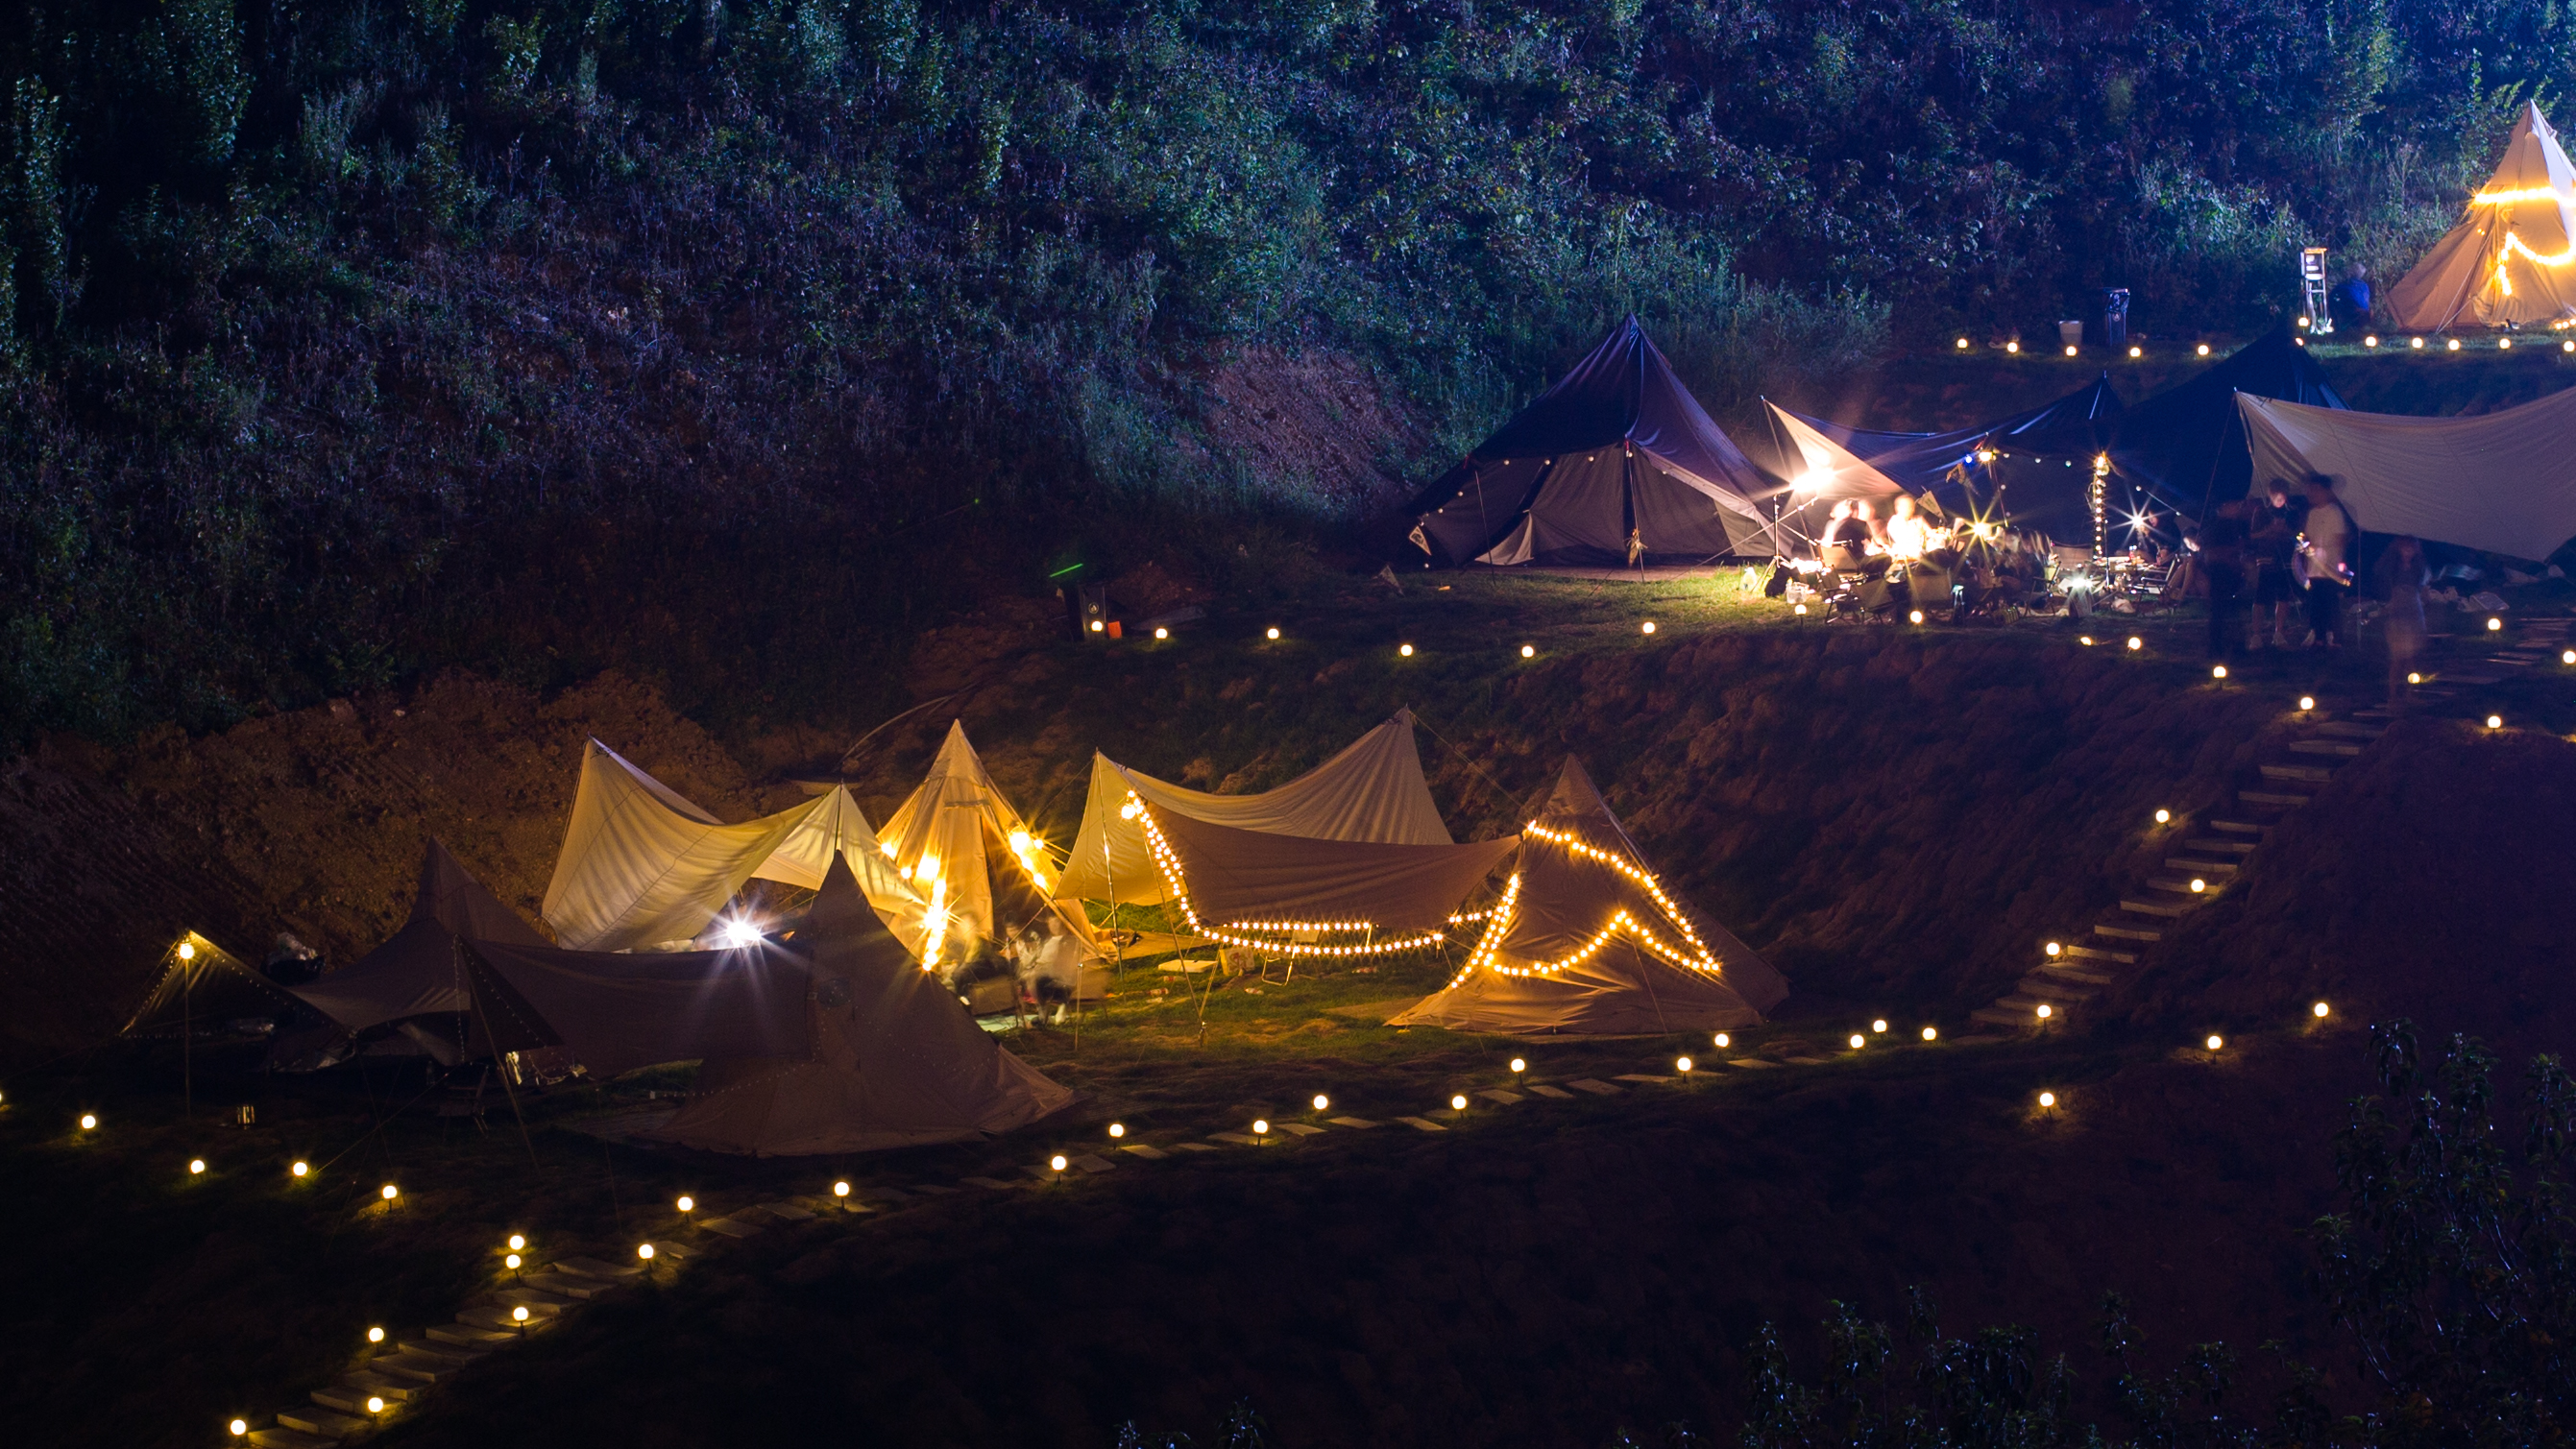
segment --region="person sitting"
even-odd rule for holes
[[[1837,500],[1830,509],[1827,523],[1819,539],[1820,550],[1829,553],[1838,546],[1848,547],[1857,555],[1867,540],[1869,530],[1855,519],[1852,501]]]
[[[1886,523],[1879,518],[1872,502],[1865,498],[1854,501],[1853,506],[1854,516],[1868,532],[1869,538],[1866,550],[1873,553],[1885,553],[1889,534]]]
[[[1895,501],[1885,532],[1885,546],[1890,556],[1898,562],[1909,563],[1921,560],[1931,547],[1931,529],[1922,517],[1916,499],[1901,495]]]
[[[2328,298],[2328,316],[2336,327],[2360,330],[2367,327],[2371,319],[2373,308],[2372,288],[2363,264],[2356,262],[2351,265],[2347,278],[2333,289]]]

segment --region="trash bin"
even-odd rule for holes
[[[2057,324],[2061,345],[2068,347],[2076,347],[2082,342],[2084,326],[2082,320],[2062,320]]]

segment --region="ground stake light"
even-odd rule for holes
[[[650,1243],[638,1244],[636,1252],[639,1258],[649,1263],[655,1256],[655,1247]]]
[[[2212,673],[2213,679],[2222,680],[2228,678],[2228,669],[2223,665],[2213,666]]]
[[[236,1418],[230,1421],[228,1428],[230,1434],[237,1437],[246,1436],[249,1427],[245,1419]]]
[[[696,1206],[693,1196],[683,1195],[677,1199],[675,1205],[678,1211],[684,1214],[692,1213]]]
[[[2303,712],[2309,712],[2315,709],[2315,699],[2311,696],[2301,696],[2299,702],[2299,709]]]
[[[1525,659],[1534,657],[1535,651],[1534,646],[1524,644],[1520,649],[1520,656]]]
[[[386,1407],[386,1401],[380,1396],[370,1396],[364,1403],[369,1414],[380,1414],[384,1412]],[[520,1314],[524,1315],[526,1310],[522,1309]]]
[[[1685,1055],[1676,1059],[1676,1070],[1680,1073],[1686,1075],[1694,1069],[1693,1059]]]
[[[1927,1042],[1937,1041],[1937,1028],[1927,1025],[1921,1029],[1921,1039]]]
[[[188,1170],[191,1175],[202,1175],[206,1170],[206,1162],[201,1158],[191,1160],[188,1165]]]
[[[2052,958],[2060,956],[2063,948],[2060,942],[2050,941],[2044,947],[2045,954]]]
[[[2156,823],[2160,825],[2170,823],[2171,813],[2169,809],[2160,808],[2155,813],[2154,818]]]
[[[514,1252],[522,1250],[526,1247],[526,1239],[523,1235],[513,1233],[507,1240],[507,1247]]]
[[[1884,1019],[1874,1019],[1870,1029],[1874,1033],[1882,1034],[1889,1030],[1889,1023]]]
[[[1108,1134],[1112,1139],[1121,1138],[1127,1133],[1123,1123],[1113,1122],[1108,1126]]]
[[[2038,1100],[2039,1106],[2043,1109],[2053,1109],[2057,1100],[2054,1092],[2042,1091],[2039,1095]]]
[[[1266,630],[1266,636],[1268,640],[1275,641],[1281,638],[1281,632],[1277,627],[1273,626]]]
[[[2486,623],[2487,630],[2491,632],[2500,631],[2503,626],[2501,618],[2491,616]]]
[[[2142,650],[2143,640],[2137,636],[2129,636],[2126,642],[2126,648],[2132,651]]]
[[[1866,1038],[1858,1032],[1850,1036],[1848,1040],[1851,1048],[1856,1050],[1861,1049],[1865,1046]]]
[[[1467,1108],[1468,1100],[1463,1094],[1454,1094],[1450,1100],[1450,1105],[1453,1110],[1463,1111]]]
[[[2212,1034],[2205,1039],[2205,1048],[2213,1053],[2223,1049],[2224,1041],[2220,1035]]]
[[[1909,611],[1909,623],[1920,626],[1924,621],[1925,616],[1921,610],[1917,609]]]
[[[2499,715],[2489,715],[2485,722],[2489,730],[2501,729],[2503,722]]]
[[[1330,1102],[1327,1095],[1318,1093],[1311,1100],[1313,1109],[1318,1112],[1329,1109]]]
[[[2211,350],[2208,344],[2202,343],[2197,345],[2195,351],[2195,355],[2201,357],[2205,357],[2209,355]]]
[[[1642,623],[1641,629],[1643,634],[1650,635],[1656,633],[1656,623],[1652,620],[1647,620]]]
[[[1060,1176],[1067,1168],[1069,1160],[1062,1154],[1052,1155],[1049,1161],[1049,1168]]]
[[[832,1192],[836,1198],[845,1200],[850,1196],[851,1184],[845,1180],[840,1180],[833,1183]]]
[[[84,1131],[94,1130],[98,1124],[98,1118],[93,1114],[84,1114],[78,1119],[80,1128]]]
[[[293,1162],[290,1168],[291,1175],[296,1178],[302,1178],[308,1175],[310,1170],[308,1163],[301,1160]]]
[[[382,1186],[380,1190],[380,1196],[383,1201],[390,1203],[397,1199],[400,1191],[396,1185],[388,1183]]]
[[[372,1326],[367,1330],[366,1337],[368,1342],[375,1344],[383,1342],[385,1338],[385,1330],[380,1326]]]
[[[2035,1015],[2043,1020],[2053,1017],[2053,1007],[2047,1003],[2040,1003],[2035,1010]]]
[[[1724,1032],[1718,1032],[1713,1035],[1713,1045],[1721,1049],[1731,1047],[1731,1038],[1729,1034]]]
[[[2312,1015],[2317,1018],[2326,1018],[2330,1013],[2329,1004],[2323,1001],[2318,1001],[2311,1007]]]
[[[1401,644],[1398,651],[1400,656],[1409,658],[1414,654],[1414,647],[1409,643]]]

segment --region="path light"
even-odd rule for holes
[[[2424,340],[2420,337],[2409,338],[2409,347],[2416,350],[2421,350],[2424,345]]]
[[[1678,1072],[1686,1075],[1692,1071],[1694,1067],[1693,1059],[1685,1055],[1676,1059],[1675,1067]]]
[[[1168,640],[1169,636],[1169,628],[1157,626],[1154,631],[1154,638],[1157,640]]]
[[[2205,357],[2209,355],[2211,350],[2208,344],[2202,343],[2197,345],[2195,355],[2201,357]]]
[[[2455,352],[2460,350],[2461,344],[2459,339],[2453,338],[2446,343],[2446,350]]]
[[[2155,813],[2154,818],[2156,823],[2161,825],[2170,823],[2171,813],[2169,809],[2160,808]]]
[[[98,1118],[93,1114],[83,1114],[79,1119],[79,1126],[83,1131],[94,1130],[98,1124]]]
[[[1924,621],[1924,613],[1919,609],[1909,611],[1909,623],[1920,626]]]
[[[1927,1025],[1921,1029],[1921,1039],[1927,1042],[1937,1041],[1937,1027]]]
[[[2328,1017],[2330,1013],[2329,1004],[2323,1001],[2318,1001],[2311,1006],[2312,1016],[2321,1019]]]
[[[2203,893],[2206,889],[2206,883],[2205,879],[2194,877],[2189,882],[2189,888],[2192,893]]]
[[[1509,1063],[1509,1070],[1516,1075],[1525,1072],[1527,1067],[1526,1059],[1519,1057],[1513,1057]]]
[[[2410,672],[2407,677],[2407,682],[2411,685],[2417,685],[2423,683],[2423,676],[2418,672]]]
[[[2142,348],[2134,345],[2128,349],[2128,356],[2132,359],[2137,359],[2142,357]]]
[[[2212,673],[2213,679],[2222,680],[2228,678],[2228,669],[2223,665],[2213,666]]]
[[[1850,1048],[1857,1050],[1865,1046],[1866,1038],[1858,1033],[1854,1033],[1848,1039]]]
[[[646,1242],[638,1245],[636,1251],[638,1258],[649,1263],[655,1256],[655,1249],[653,1244]]]
[[[1122,1138],[1126,1133],[1126,1129],[1123,1123],[1113,1122],[1108,1126],[1108,1134],[1112,1139]]]
[[[512,1251],[520,1251],[526,1247],[525,1235],[513,1233],[507,1240],[507,1247]]]
[[[1049,1160],[1049,1168],[1057,1174],[1062,1174],[1068,1167],[1068,1158],[1061,1154],[1055,1154]]]
[[[2376,348],[2379,344],[2379,338],[2374,334],[2365,335],[2364,344],[2366,348]]]
[[[1713,1034],[1713,1045],[1721,1049],[1732,1047],[1730,1034],[1723,1032]]]
[[[1412,656],[1414,652],[1414,647],[1409,643],[1404,643],[1399,646],[1399,656],[1408,658]]]
[[[300,1178],[307,1176],[310,1170],[308,1163],[302,1160],[297,1160],[290,1166],[290,1172],[293,1177]]]
[[[206,1170],[206,1163],[204,1159],[200,1158],[189,1161],[188,1170],[191,1175],[202,1175]]]
[[[1450,1100],[1450,1105],[1453,1110],[1464,1111],[1468,1105],[1468,1098],[1462,1094],[1454,1094]]]
[[[1094,620],[1090,622],[1089,627],[1092,632],[1104,632],[1106,627],[1104,622],[1099,620]]]
[[[2576,649],[2562,651],[2561,659],[2562,664],[2576,666]]]
[[[1970,348],[1970,340],[1964,336],[1956,339],[1955,345],[1956,349],[1964,351]]]
[[[389,1204],[399,1197],[399,1190],[396,1185],[388,1183],[382,1186],[380,1190],[380,1198]]]
[[[2064,347],[2064,355],[2071,358],[2078,355],[2078,347],[2071,345]]]
[[[1801,602],[1793,605],[1793,613],[1798,616],[1804,616],[1809,612],[1808,607],[1805,603]]]
[[[237,1437],[246,1435],[249,1427],[245,1419],[235,1418],[229,1422],[228,1429],[230,1434]]]
[[[2005,349],[2008,354],[2018,354],[2021,346],[2017,340],[2007,342]]]
[[[1883,1034],[1889,1030],[1889,1023],[1884,1019],[1874,1019],[1871,1025],[1871,1032],[1879,1034]]]
[[[1253,1131],[1256,1136],[1264,1136],[1270,1131],[1270,1125],[1266,1119],[1256,1119],[1252,1125]]]
[[[381,1326],[371,1326],[367,1331],[366,1337],[368,1342],[375,1344],[383,1342],[386,1336],[385,1331]]]
[[[1311,1103],[1313,1110],[1320,1112],[1329,1109],[1330,1101],[1327,1095],[1319,1093],[1314,1096]]]
[[[2085,647],[2089,647],[2093,645],[2095,641],[2090,635],[2081,635],[2078,642]]]
[[[2562,341],[2562,352],[2576,352],[2576,340]]]
[[[2050,1091],[2042,1091],[2038,1097],[2039,1106],[2044,1110],[2054,1108],[2057,1103],[2056,1095]]]
[[[832,1187],[833,1195],[838,1199],[847,1199],[851,1191],[851,1184],[845,1180],[836,1180]]]
[[[1266,639],[1273,641],[1278,641],[1281,637],[1281,631],[1277,626],[1271,626],[1266,631]]]
[[[1642,623],[1641,628],[1642,634],[1651,635],[1656,632],[1656,622],[1650,619]]]
[[[2485,724],[2489,730],[2501,729],[2503,722],[2500,715],[2491,714],[2486,719]]]
[[[2205,1039],[2205,1048],[2213,1053],[2222,1049],[2224,1045],[2223,1037],[2213,1033]]]
[[[520,1254],[513,1252],[505,1255],[504,1263],[507,1270],[517,1271],[522,1265],[522,1258]]]
[[[2298,707],[2303,712],[2309,712],[2314,710],[2316,706],[2313,696],[2300,696]]]
[[[1533,658],[1535,653],[1534,645],[1525,644],[1520,647],[1520,656],[1525,659]]]
[[[2053,1015],[2053,1007],[2048,1003],[2043,1002],[2036,1007],[2035,1014],[2039,1019],[2050,1019]]]
[[[684,1214],[693,1212],[696,1206],[693,1196],[683,1195],[676,1199],[675,1205],[678,1211]]]
[[[511,1317],[514,1323],[524,1326],[530,1317],[528,1307],[521,1305],[513,1308]]]
[[[2486,629],[2490,632],[2496,632],[2501,630],[2503,625],[2500,617],[2491,616],[2486,623]]]
[[[2126,648],[2132,651],[2141,650],[2143,646],[2142,639],[2137,636],[2129,636],[2126,641]]]
[[[371,1414],[380,1414],[384,1412],[386,1407],[386,1401],[380,1396],[371,1395],[365,1402],[366,1411]],[[526,1311],[523,1307],[519,1312],[523,1318]]]
[[[2046,955],[2052,958],[2060,956],[2063,950],[2062,943],[2055,941],[2046,942],[2044,949]]]

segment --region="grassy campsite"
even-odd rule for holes
[[[2576,174],[2553,127],[2576,66],[2556,4],[1649,4],[964,6],[896,0],[425,0],[394,8],[121,2],[0,17],[0,1234],[0,1388],[29,1443],[280,1449],[509,1443],[1195,1446],[2471,1446],[2560,1444],[2576,1423],[2566,1187],[2576,1133],[2566,803],[2576,799]]]

